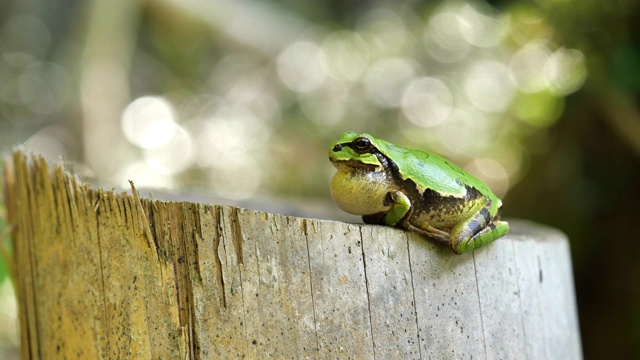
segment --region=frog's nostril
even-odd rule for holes
[[[333,152],[337,152],[341,150],[343,146],[342,144],[336,144],[333,148]]]

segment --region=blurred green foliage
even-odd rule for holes
[[[13,0],[0,3],[0,148],[5,151],[18,142],[53,159],[60,155],[75,163],[75,171],[107,186],[117,186],[132,178],[138,186],[203,190],[225,198],[296,197],[328,202],[328,182],[333,171],[326,158],[327,146],[345,130],[363,130],[398,144],[440,152],[487,182],[505,200],[504,215],[531,219],[563,229],[571,240],[585,358],[640,358],[640,263],[634,256],[640,249],[640,227],[636,226],[640,171],[640,31],[638,1],[559,0],[431,1],[332,1],[309,3],[286,0],[233,2],[228,0],[79,2],[67,0],[21,2]]]
[[[17,309],[15,295],[10,270],[8,265],[11,261],[12,251],[12,247],[10,241],[10,225],[7,221],[6,214],[6,209],[2,197],[0,197],[0,325],[0,358],[13,359],[18,359],[17,350],[18,341],[17,328]],[[2,180],[0,180],[0,185],[2,185]]]
[[[6,210],[3,202],[0,199],[0,248],[6,249],[6,254],[10,255],[11,253],[10,235],[9,230],[9,225],[6,220]],[[4,256],[3,257],[4,253],[0,253],[0,285],[9,277],[9,269],[7,264],[7,260]]]

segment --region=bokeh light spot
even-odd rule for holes
[[[325,55],[322,59],[325,69],[330,76],[339,80],[355,81],[359,79],[368,66],[370,56],[368,47],[366,43],[359,34],[348,31],[338,31],[332,33],[325,38],[322,43],[322,48]]]
[[[323,64],[323,58],[324,54],[321,48],[313,42],[307,41],[298,41],[290,45],[279,55],[277,63],[277,71],[282,82],[293,91],[305,93],[315,90],[323,84],[327,77]]]
[[[128,164],[126,167],[122,168],[118,175],[119,182],[119,186],[123,188],[130,188],[129,180],[133,181],[135,185],[138,189],[145,188],[174,188],[175,184],[174,177],[165,171],[160,167],[151,165],[146,161],[139,161]]]
[[[124,110],[121,121],[121,125],[126,138],[132,143],[142,148],[148,149],[162,146],[168,143],[172,138],[178,126],[175,122],[175,115],[173,107],[167,100],[162,97],[152,96],[145,96],[137,99],[130,103]]]
[[[18,95],[24,105],[28,107],[33,111],[40,114],[49,114],[60,110],[66,103],[70,95],[69,90],[71,82],[65,69],[61,66],[55,63],[34,63],[25,69],[18,79]]]
[[[442,80],[431,77],[422,77],[411,82],[404,92],[402,100],[402,110],[407,119],[417,126],[424,127],[428,127],[441,125],[449,118],[452,111],[453,101],[453,96],[448,86]]]
[[[264,122],[245,107],[230,104],[224,101],[213,99],[206,107],[206,112],[201,114],[202,118],[198,119],[193,132],[197,134],[197,162],[200,166],[220,168],[230,167],[239,162],[244,162],[256,155],[257,149],[261,149],[269,139],[270,133],[269,129]]]
[[[553,94],[548,91],[542,91],[534,94],[521,94],[516,97],[513,106],[513,110],[517,117],[529,124],[538,127],[545,127],[554,123],[560,116],[564,107],[564,99]]]
[[[512,56],[510,64],[511,77],[516,87],[521,91],[528,93],[534,93],[546,89],[548,82],[545,71],[545,66],[551,55],[551,50],[547,47],[545,42],[533,42],[526,45],[519,50]]]
[[[10,62],[14,65],[19,65],[22,58],[19,54],[25,54],[41,60],[51,46],[51,35],[48,28],[39,18],[29,15],[17,15],[9,18],[0,30],[0,52],[6,60]]]
[[[59,157],[66,157],[69,155],[65,146],[73,142],[73,136],[67,129],[56,125],[43,128],[31,136],[23,143],[26,150],[40,154],[49,159],[55,159]]]
[[[214,186],[215,192],[227,198],[237,200],[248,199],[255,195],[262,183],[263,174],[263,170],[253,159],[245,158],[244,160],[221,169],[210,169],[209,174],[210,181]]]
[[[587,74],[587,68],[585,62],[585,57],[583,53],[577,50],[572,49],[560,48],[554,52],[548,60],[545,69],[545,73],[549,88],[554,94],[561,95],[567,95],[580,89],[586,80]]]
[[[394,108],[400,106],[403,92],[406,87],[414,77],[416,72],[416,67],[410,59],[395,57],[382,59],[373,64],[369,69],[365,75],[364,83],[367,94],[372,101],[377,105],[383,108]]]
[[[151,166],[162,172],[166,172],[172,174],[181,172],[192,166],[195,159],[195,151],[191,135],[182,127],[176,126],[170,139],[163,145],[145,149],[144,154],[145,161]]]
[[[472,45],[485,48],[494,47],[500,44],[507,32],[508,28],[508,21],[505,17],[489,14],[488,6],[484,8],[478,9],[470,3],[466,3],[461,8],[459,16],[467,26],[460,27],[461,34]]]
[[[484,181],[485,181],[492,191],[499,197],[503,197],[509,188],[509,176],[504,166],[496,160],[489,158],[480,158],[474,160],[464,168]]]
[[[489,60],[475,62],[466,75],[463,85],[466,96],[473,105],[479,109],[488,112],[500,112],[505,110],[510,104],[513,98],[515,89],[510,81],[508,68],[503,64],[497,61]]]
[[[373,58],[378,58],[390,54],[395,54],[399,53],[407,41],[408,36],[406,26],[402,18],[391,9],[383,8],[374,8],[363,15],[359,20],[357,26],[358,31],[370,45],[370,49]]]
[[[344,83],[333,81],[327,83],[323,87],[312,93],[306,94],[302,94],[299,97],[300,106],[306,116],[312,121],[318,125],[323,126],[331,126],[336,124],[342,120],[345,114],[347,102],[349,98],[349,89]]]
[[[456,1],[452,1],[442,4],[429,19],[423,33],[423,39],[427,51],[432,57],[441,62],[448,63],[458,61],[465,57],[473,47],[463,33],[468,32],[471,25],[468,19],[461,13],[464,3]]]

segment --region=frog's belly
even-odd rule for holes
[[[387,211],[391,208],[391,204],[385,204],[385,200],[387,193],[395,188],[390,180],[384,172],[372,172],[350,171],[343,170],[337,172],[332,181],[331,188],[331,193],[334,200],[340,208],[347,212],[358,215],[369,215]]]
[[[414,212],[411,217],[409,221],[412,225],[417,227],[423,230],[428,230],[429,227],[431,227],[448,232],[457,224],[463,220],[461,216],[450,217],[452,216],[443,216],[439,213],[428,213]]]
[[[413,213],[409,221],[412,225],[424,230],[430,227],[449,232],[455,226],[472,218],[483,206],[483,202],[480,198],[478,201],[473,201],[457,204],[459,205],[451,204],[447,207],[431,207],[415,208]]]

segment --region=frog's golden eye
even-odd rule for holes
[[[371,143],[369,139],[365,137],[361,137],[356,139],[351,143],[351,147],[358,153],[362,154],[368,152],[371,147]]]

